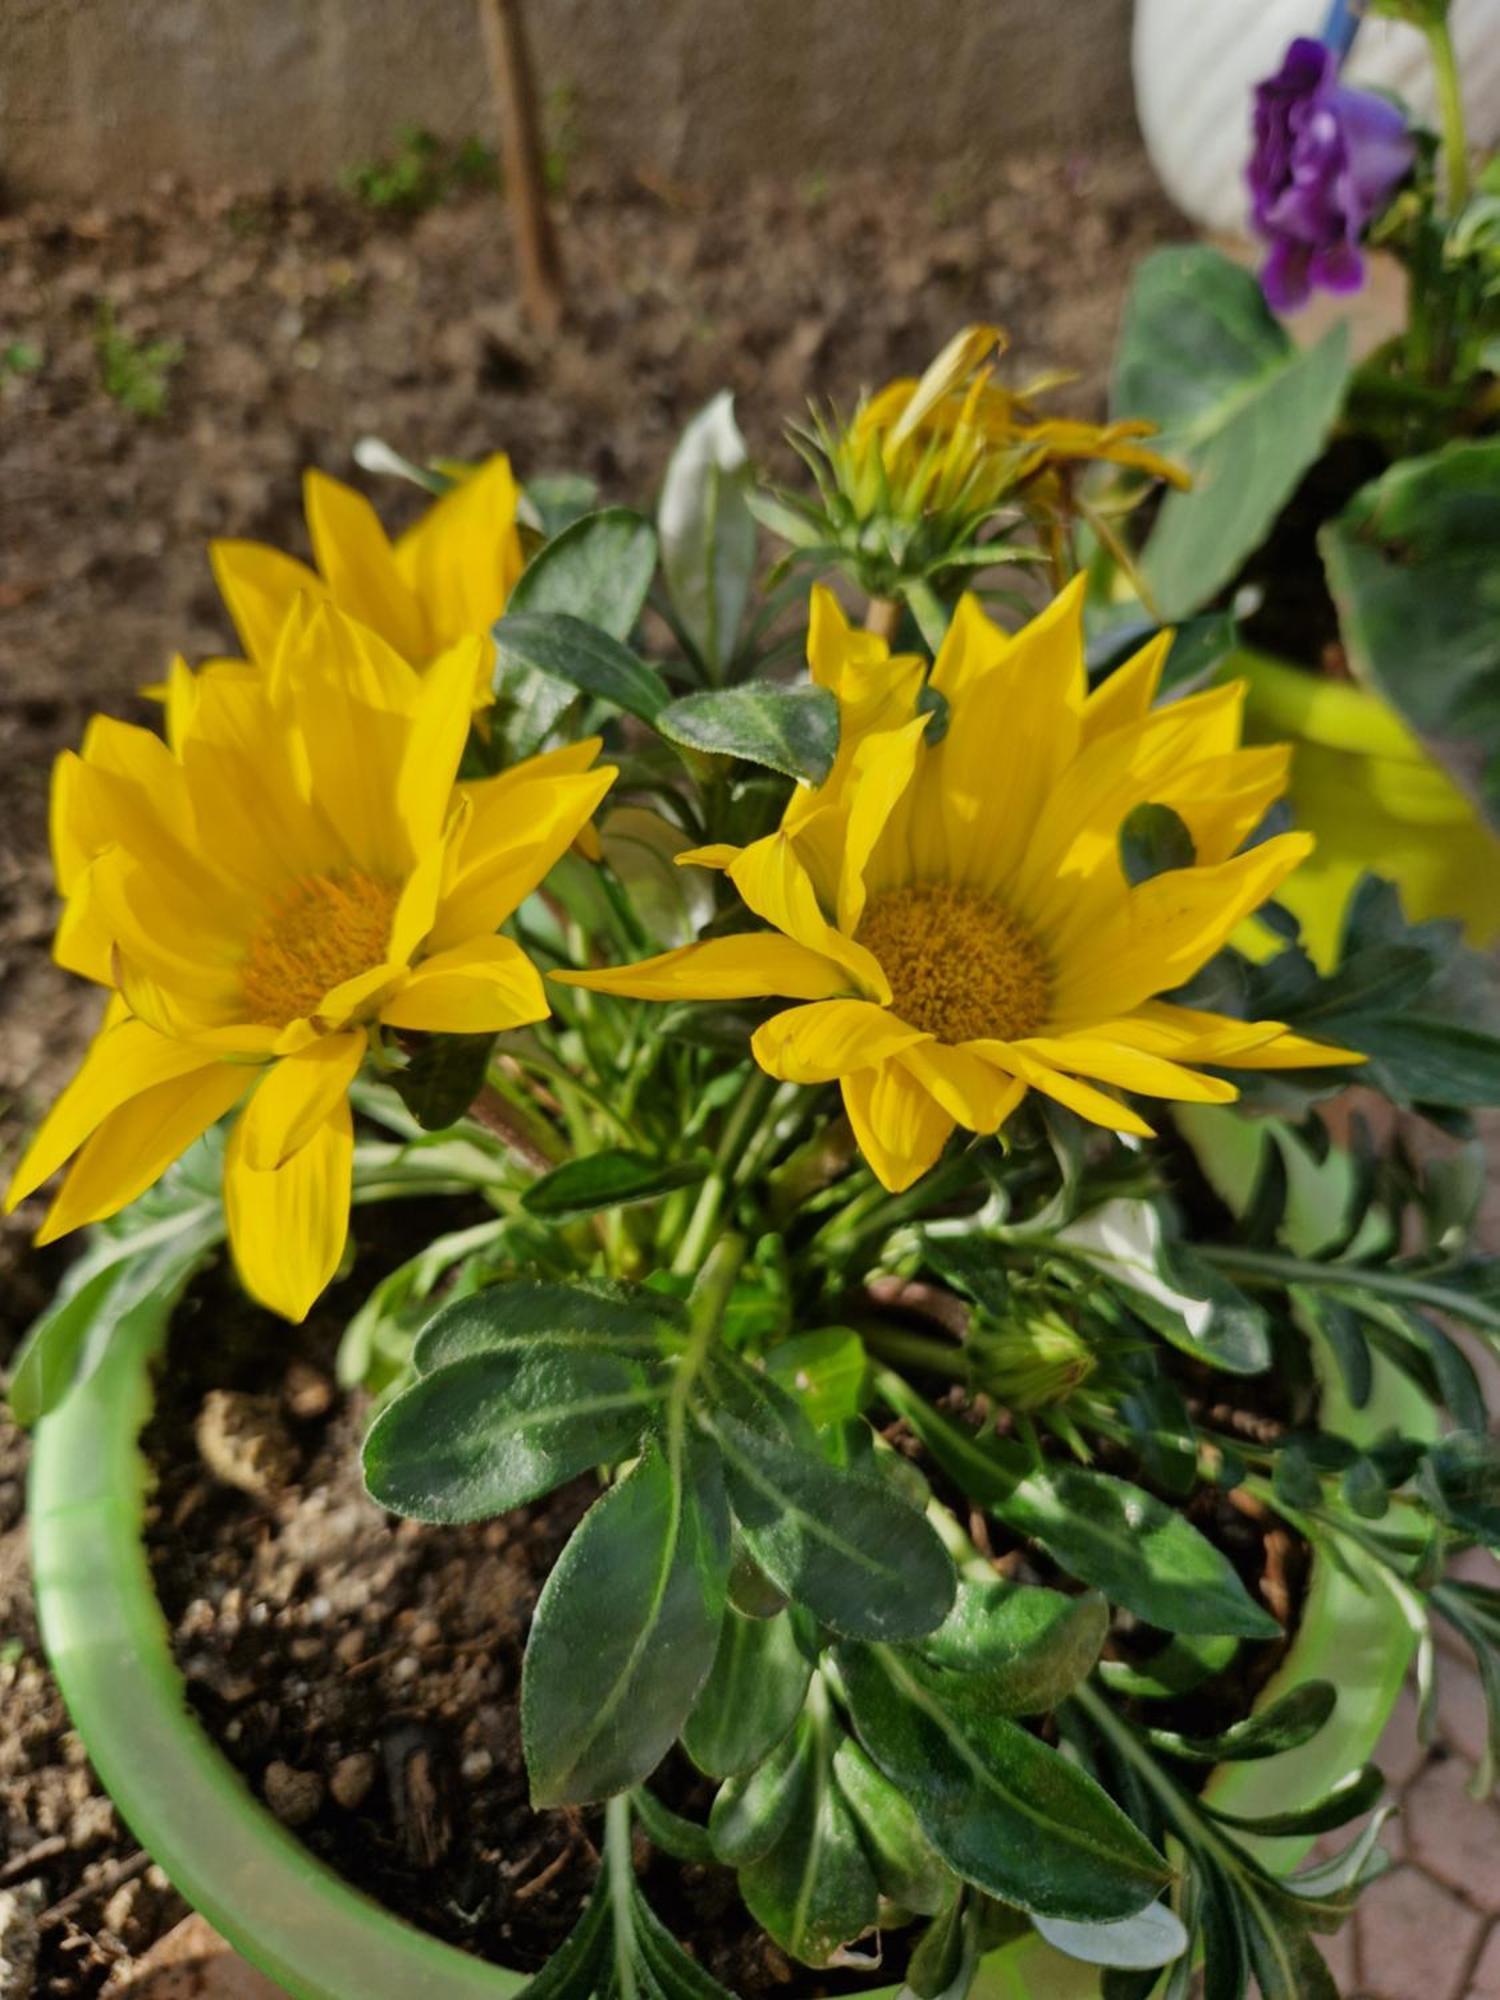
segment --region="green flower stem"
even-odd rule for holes
[[[1455,217],[1468,202],[1470,190],[1468,141],[1458,66],[1449,23],[1445,9],[1435,12],[1425,26],[1434,73],[1443,138],[1449,214]]]
[[[639,1989],[635,1970],[630,1888],[634,1874],[632,1847],[632,1806],[627,1792],[608,1799],[605,1815],[605,1865],[609,1873],[614,1944],[613,1971],[620,2000],[638,2000]]]
[[[726,1123],[715,1156],[713,1168],[703,1184],[696,1204],[678,1246],[670,1268],[675,1275],[694,1274],[701,1266],[741,1158],[776,1089],[775,1081],[758,1071],[748,1081]]]
[[[934,1373],[948,1380],[967,1383],[972,1373],[965,1352],[955,1343],[911,1332],[903,1328],[862,1317],[854,1323],[867,1350],[881,1360]]]
[[[1248,1281],[1279,1285],[1298,1283],[1381,1294],[1447,1312],[1491,1333],[1500,1333],[1500,1312],[1476,1299],[1419,1278],[1408,1277],[1396,1271],[1322,1263],[1230,1245],[1195,1244],[1196,1253],[1219,1268]]]
[[[815,1242],[819,1251],[831,1260],[852,1261],[867,1243],[884,1236],[912,1216],[931,1210],[964,1190],[973,1182],[976,1168],[966,1151],[938,1164],[901,1195],[887,1195],[878,1185],[872,1195],[858,1197],[819,1232]]]
[[[667,1415],[667,1428],[674,1458],[679,1455],[693,1386],[701,1372],[731,1296],[748,1248],[743,1236],[728,1231],[718,1239],[699,1273],[688,1300],[688,1338],[673,1380]]]

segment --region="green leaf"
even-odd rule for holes
[[[776,1843],[789,1820],[794,1802],[793,1771],[803,1751],[807,1720],[805,1711],[799,1713],[797,1727],[788,1733],[758,1765],[727,1780],[716,1794],[709,1818],[710,1834],[717,1857],[728,1866],[742,1867],[764,1857]]]
[[[1317,1734],[1335,1710],[1338,1692],[1330,1682],[1313,1680],[1302,1684],[1219,1734],[1200,1738],[1162,1730],[1147,1730],[1148,1739],[1157,1749],[1192,1762],[1210,1763],[1259,1760],[1297,1748]]]
[[[565,613],[622,640],[627,640],[643,607],[656,566],[657,544],[655,530],[644,518],[626,508],[614,507],[585,515],[566,526],[542,547],[517,581],[507,603],[507,613]]]
[[[842,1734],[833,1755],[833,1770],[838,1787],[855,1818],[860,1837],[874,1871],[880,1894],[903,1910],[929,1915],[940,1911],[955,1885],[952,1873],[928,1841],[910,1805],[852,1738]]]
[[[164,1324],[193,1277],[225,1234],[224,1212],[219,1187],[223,1143],[215,1131],[196,1144],[156,1186],[120,1216],[90,1230],[83,1253],[66,1270],[52,1299],[29,1328],[15,1356],[6,1390],[12,1416],[25,1429],[58,1404],[73,1385],[88,1378],[114,1340],[145,1319]]]
[[[942,1626],[919,1643],[925,1659],[979,1678],[999,1714],[1038,1715],[1056,1707],[1095,1666],[1110,1626],[1106,1599],[1092,1591],[1073,1598],[1055,1590],[1009,1584],[1000,1578],[961,1578],[955,1605]]]
[[[1263,540],[1308,467],[1319,456],[1341,408],[1348,374],[1346,329],[1340,324],[1309,349],[1299,349],[1269,309],[1254,276],[1208,246],[1157,250],[1137,267],[1124,315],[1111,396],[1114,415],[1153,421],[1160,429],[1159,448],[1187,466],[1193,487],[1165,494],[1140,564],[1160,616],[1174,622],[1211,601]]]
[[[717,1857],[707,1828],[669,1808],[646,1787],[640,1785],[630,1793],[631,1804],[642,1826],[655,1847],[676,1859],[697,1865],[712,1865]]]
[[[845,1327],[825,1327],[792,1337],[774,1347],[766,1357],[767,1373],[797,1400],[810,1422],[819,1427],[855,1418],[862,1408],[868,1366],[864,1346],[858,1334]]]
[[[698,1768],[711,1777],[723,1779],[759,1764],[792,1727],[803,1706],[812,1667],[799,1642],[791,1618],[784,1610],[769,1617],[748,1617],[731,1604],[725,1614],[711,1671],[681,1733],[684,1747]]]
[[[791,1740],[794,1753],[781,1774],[782,1796],[775,1809],[779,1829],[774,1842],[739,1871],[739,1889],[748,1910],[777,1943],[804,1964],[821,1967],[837,1960],[842,1948],[874,1925],[878,1909],[878,1884],[852,1809],[834,1778],[833,1753],[840,1734],[829,1713],[826,1693],[817,1681]]]
[[[1500,441],[1458,442],[1426,457],[1404,458],[1354,496],[1341,516],[1322,530],[1320,543],[1347,650],[1358,676],[1376,688],[1422,733],[1479,746],[1486,759],[1484,790],[1492,818],[1500,815],[1500,601],[1494,588],[1496,547],[1500,545]]]
[[[488,1519],[532,1501],[593,1466],[630,1456],[666,1390],[662,1378],[643,1361],[613,1348],[545,1344],[531,1350],[499,1349],[477,1352],[422,1374],[379,1414],[366,1439],[363,1457],[366,1482],[373,1499],[393,1512],[432,1522],[466,1522]]]
[[[1374,1809],[1385,1788],[1384,1774],[1376,1767],[1368,1764],[1345,1775],[1317,1799],[1284,1812],[1248,1817],[1218,1811],[1209,1804],[1204,1807],[1219,1823],[1262,1836],[1310,1836],[1329,1832]]]
[[[430,1373],[467,1356],[499,1350],[525,1355],[543,1344],[559,1349],[604,1346],[648,1360],[680,1345],[687,1319],[683,1303],[660,1291],[597,1277],[568,1281],[514,1279],[501,1281],[440,1307],[418,1336],[412,1360],[419,1373]]]
[[[466,1113],[484,1085],[494,1035],[435,1034],[421,1039],[404,1068],[391,1074],[389,1081],[423,1131],[442,1131],[453,1125]]]
[[[771,769],[809,784],[821,784],[827,777],[837,753],[840,727],[838,704],[829,690],[813,685],[788,686],[754,681],[736,687],[687,695],[672,702],[655,718],[658,729],[673,741],[698,751],[734,758]]]
[[[749,592],[756,556],[756,530],[746,497],[754,481],[747,450],[734,418],[732,394],[722,390],[688,423],[669,461],[657,510],[663,569],[676,618],[713,679],[719,679],[732,658]]]
[[[1492,1548],[1500,1548],[1500,1442],[1480,1433],[1457,1431],[1439,1440],[1429,1451],[1418,1475],[1419,1490],[1439,1517]]]
[[[979,1965],[980,1947],[974,1895],[962,1885],[923,1933],[914,1950],[897,2000],[968,2000]]]
[[[782,1435],[761,1431],[718,1408],[709,1421],[724,1454],[733,1507],[750,1554],[775,1584],[837,1632],[860,1637],[913,1637],[937,1627],[953,1602],[955,1578],[951,1560],[932,1526],[882,1479],[843,1471]]]
[[[1187,1933],[1174,1911],[1159,1901],[1132,1916],[1112,1922],[1083,1924],[1052,1919],[1041,1915],[1034,1918],[1036,1930],[1049,1944],[1066,1955],[1092,1964],[1127,1970],[1160,1967],[1179,1959],[1189,1946]]]
[[[1237,1655],[1240,1641],[1230,1636],[1177,1636],[1138,1667],[1116,1660],[1102,1661],[1097,1672],[1105,1685],[1117,1694],[1145,1699],[1173,1699],[1191,1691],[1225,1669]]]
[[[710,1670],[725,1606],[731,1532],[717,1453],[701,1441],[686,1437],[675,1461],[652,1440],[632,1470],[598,1499],[565,1547],[538,1601],[523,1668],[521,1714],[532,1799],[536,1807],[591,1802],[628,1788],[648,1776],[675,1741]]]
[[[971,1677],[924,1664],[912,1653],[886,1646],[842,1645],[836,1658],[862,1747],[909,1802],[928,1838],[956,1873],[989,1893],[1031,1912],[1089,1923],[1132,1915],[1153,1901],[1168,1877],[1167,1865],[1115,1803],[1086,1773],[1013,1722],[994,1714]]]
[[[1192,867],[1196,859],[1196,849],[1191,833],[1179,814],[1169,806],[1157,803],[1144,803],[1133,808],[1121,823],[1118,834],[1121,867],[1128,882],[1135,887],[1166,872]]]
[[[658,1199],[675,1190],[701,1184],[713,1164],[706,1154],[666,1160],[623,1148],[606,1148],[568,1161],[532,1183],[522,1196],[522,1206],[537,1216],[560,1217]]]
[[[563,612],[507,612],[494,628],[497,645],[496,696],[502,706],[513,699],[512,680],[532,676],[568,690],[564,707],[580,692],[652,724],[670,697],[661,676],[606,631]]]
[[[1274,1617],[1251,1599],[1229,1560],[1176,1509],[1126,1481],[1077,1467],[1061,1465],[1032,1473],[993,1509],[1012,1528],[1037,1540],[1065,1569],[1138,1617],[1169,1632],[1277,1638],[1282,1632]]]

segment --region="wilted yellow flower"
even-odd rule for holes
[[[841,699],[840,758],[822,788],[795,797],[779,831],[743,849],[715,846],[680,857],[725,869],[744,902],[771,931],[715,938],[624,968],[558,976],[607,992],[671,1001],[779,996],[807,1003],[773,1015],[753,1036],[754,1056],[771,1076],[810,1085],[837,1080],[862,1151],[885,1186],[902,1190],[934,1162],[955,1126],[993,1134],[1032,1089],[1113,1130],[1149,1136],[1150,1128],[1110,1088],[1183,1101],[1227,1102],[1235,1087],[1193,1066],[1280,1067],[1360,1059],[1289,1033],[1276,1022],[1249,1023],[1156,999],[1190,978],[1311,851],[1306,834],[1284,834],[1239,851],[1285,783],[1286,750],[1239,748],[1240,688],[1218,688],[1154,711],[1150,707],[1169,639],[1157,639],[1089,696],[1084,671],[1081,578],[1014,638],[989,621],[973,597],[962,599],[930,677],[948,705],[946,733],[931,742],[915,662],[886,659],[882,642],[850,628],[828,592],[814,593],[808,654],[814,678]],[[1131,885],[1118,849],[1122,821],[1147,802],[1171,807],[1193,838],[1193,862]]]
[[[1476,809],[1389,706],[1366,688],[1297,669],[1261,655],[1241,654],[1234,665],[1248,683],[1246,734],[1291,740],[1292,760],[1288,797],[1295,822],[1315,835],[1316,850],[1278,892],[1278,898],[1299,920],[1307,948],[1320,969],[1329,970],[1337,959],[1344,914],[1359,878],[1371,871],[1396,883],[1409,919],[1460,918],[1470,943],[1485,947],[1500,934],[1500,842]]]
[[[373,631],[411,666],[424,667],[462,639],[487,634],[501,614],[525,563],[517,526],[518,490],[507,456],[497,453],[442,496],[393,545],[367,498],[321,471],[309,470],[304,477],[305,512],[318,571],[275,549],[249,540],[219,540],[209,546],[215,576],[249,661],[264,667],[271,659],[291,604],[299,594],[326,600]],[[476,700],[488,697],[492,660],[487,650],[476,664]]]
[[[40,1235],[44,1241],[116,1212],[141,1193],[211,1124],[246,1099],[226,1152],[224,1192],[231,1245],[248,1290],[287,1318],[302,1318],[337,1266],[347,1232],[353,1140],[347,1094],[377,1028],[485,1033],[536,1021],[549,1012],[540,977],[518,944],[494,934],[572,841],[615,775],[593,765],[598,739],[545,754],[489,780],[457,783],[481,639],[465,638],[419,673],[333,605],[296,599],[262,673],[192,676],[177,662],[167,691],[167,742],[147,730],[96,717],[80,755],[65,752],[54,775],[54,860],[65,907],[55,948],[59,963],[113,991],[104,1028],[32,1144],[7,1193],[10,1207],[72,1160]]]

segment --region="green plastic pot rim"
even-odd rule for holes
[[[299,2000],[510,2000],[527,1977],[471,1956],[420,1931],[370,1900],[316,1858],[258,1800],[193,1715],[157,1599],[141,1534],[148,1475],[137,1441],[153,1404],[151,1365],[160,1331],[139,1321],[127,1326],[93,1374],[37,1427],[30,1500],[34,1576],[43,1640],[74,1723],[123,1820],[180,1891],[249,1961]],[[1238,1812],[1281,1809],[1294,1797],[1312,1798],[1372,1754],[1404,1679],[1414,1640],[1389,1592],[1361,1586],[1328,1562],[1315,1562],[1301,1628],[1262,1700],[1308,1677],[1334,1678],[1341,1690],[1334,1717],[1305,1748],[1262,1764],[1222,1767],[1210,1780],[1214,1802]],[[985,1959],[974,2000],[1096,2000],[1099,1972],[1056,1953],[1033,1933]],[[1431,1416],[1402,1379],[1386,1375],[1368,1409],[1337,1411],[1338,1428],[1356,1440],[1376,1437],[1398,1414],[1410,1432]],[[1281,1869],[1294,1865],[1307,1842],[1264,1842],[1267,1857]],[[893,2000],[894,1988],[866,2000]]]

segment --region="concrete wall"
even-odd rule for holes
[[[738,176],[920,159],[995,158],[1041,141],[1084,145],[1132,129],[1127,56],[1129,0],[530,0],[528,15],[543,90],[571,92],[581,153],[602,166],[731,186]],[[399,126],[416,122],[453,136],[490,129],[491,113],[472,0],[0,0],[0,173],[10,193],[123,194],[168,171],[202,184],[332,180],[340,169],[386,150]]]

